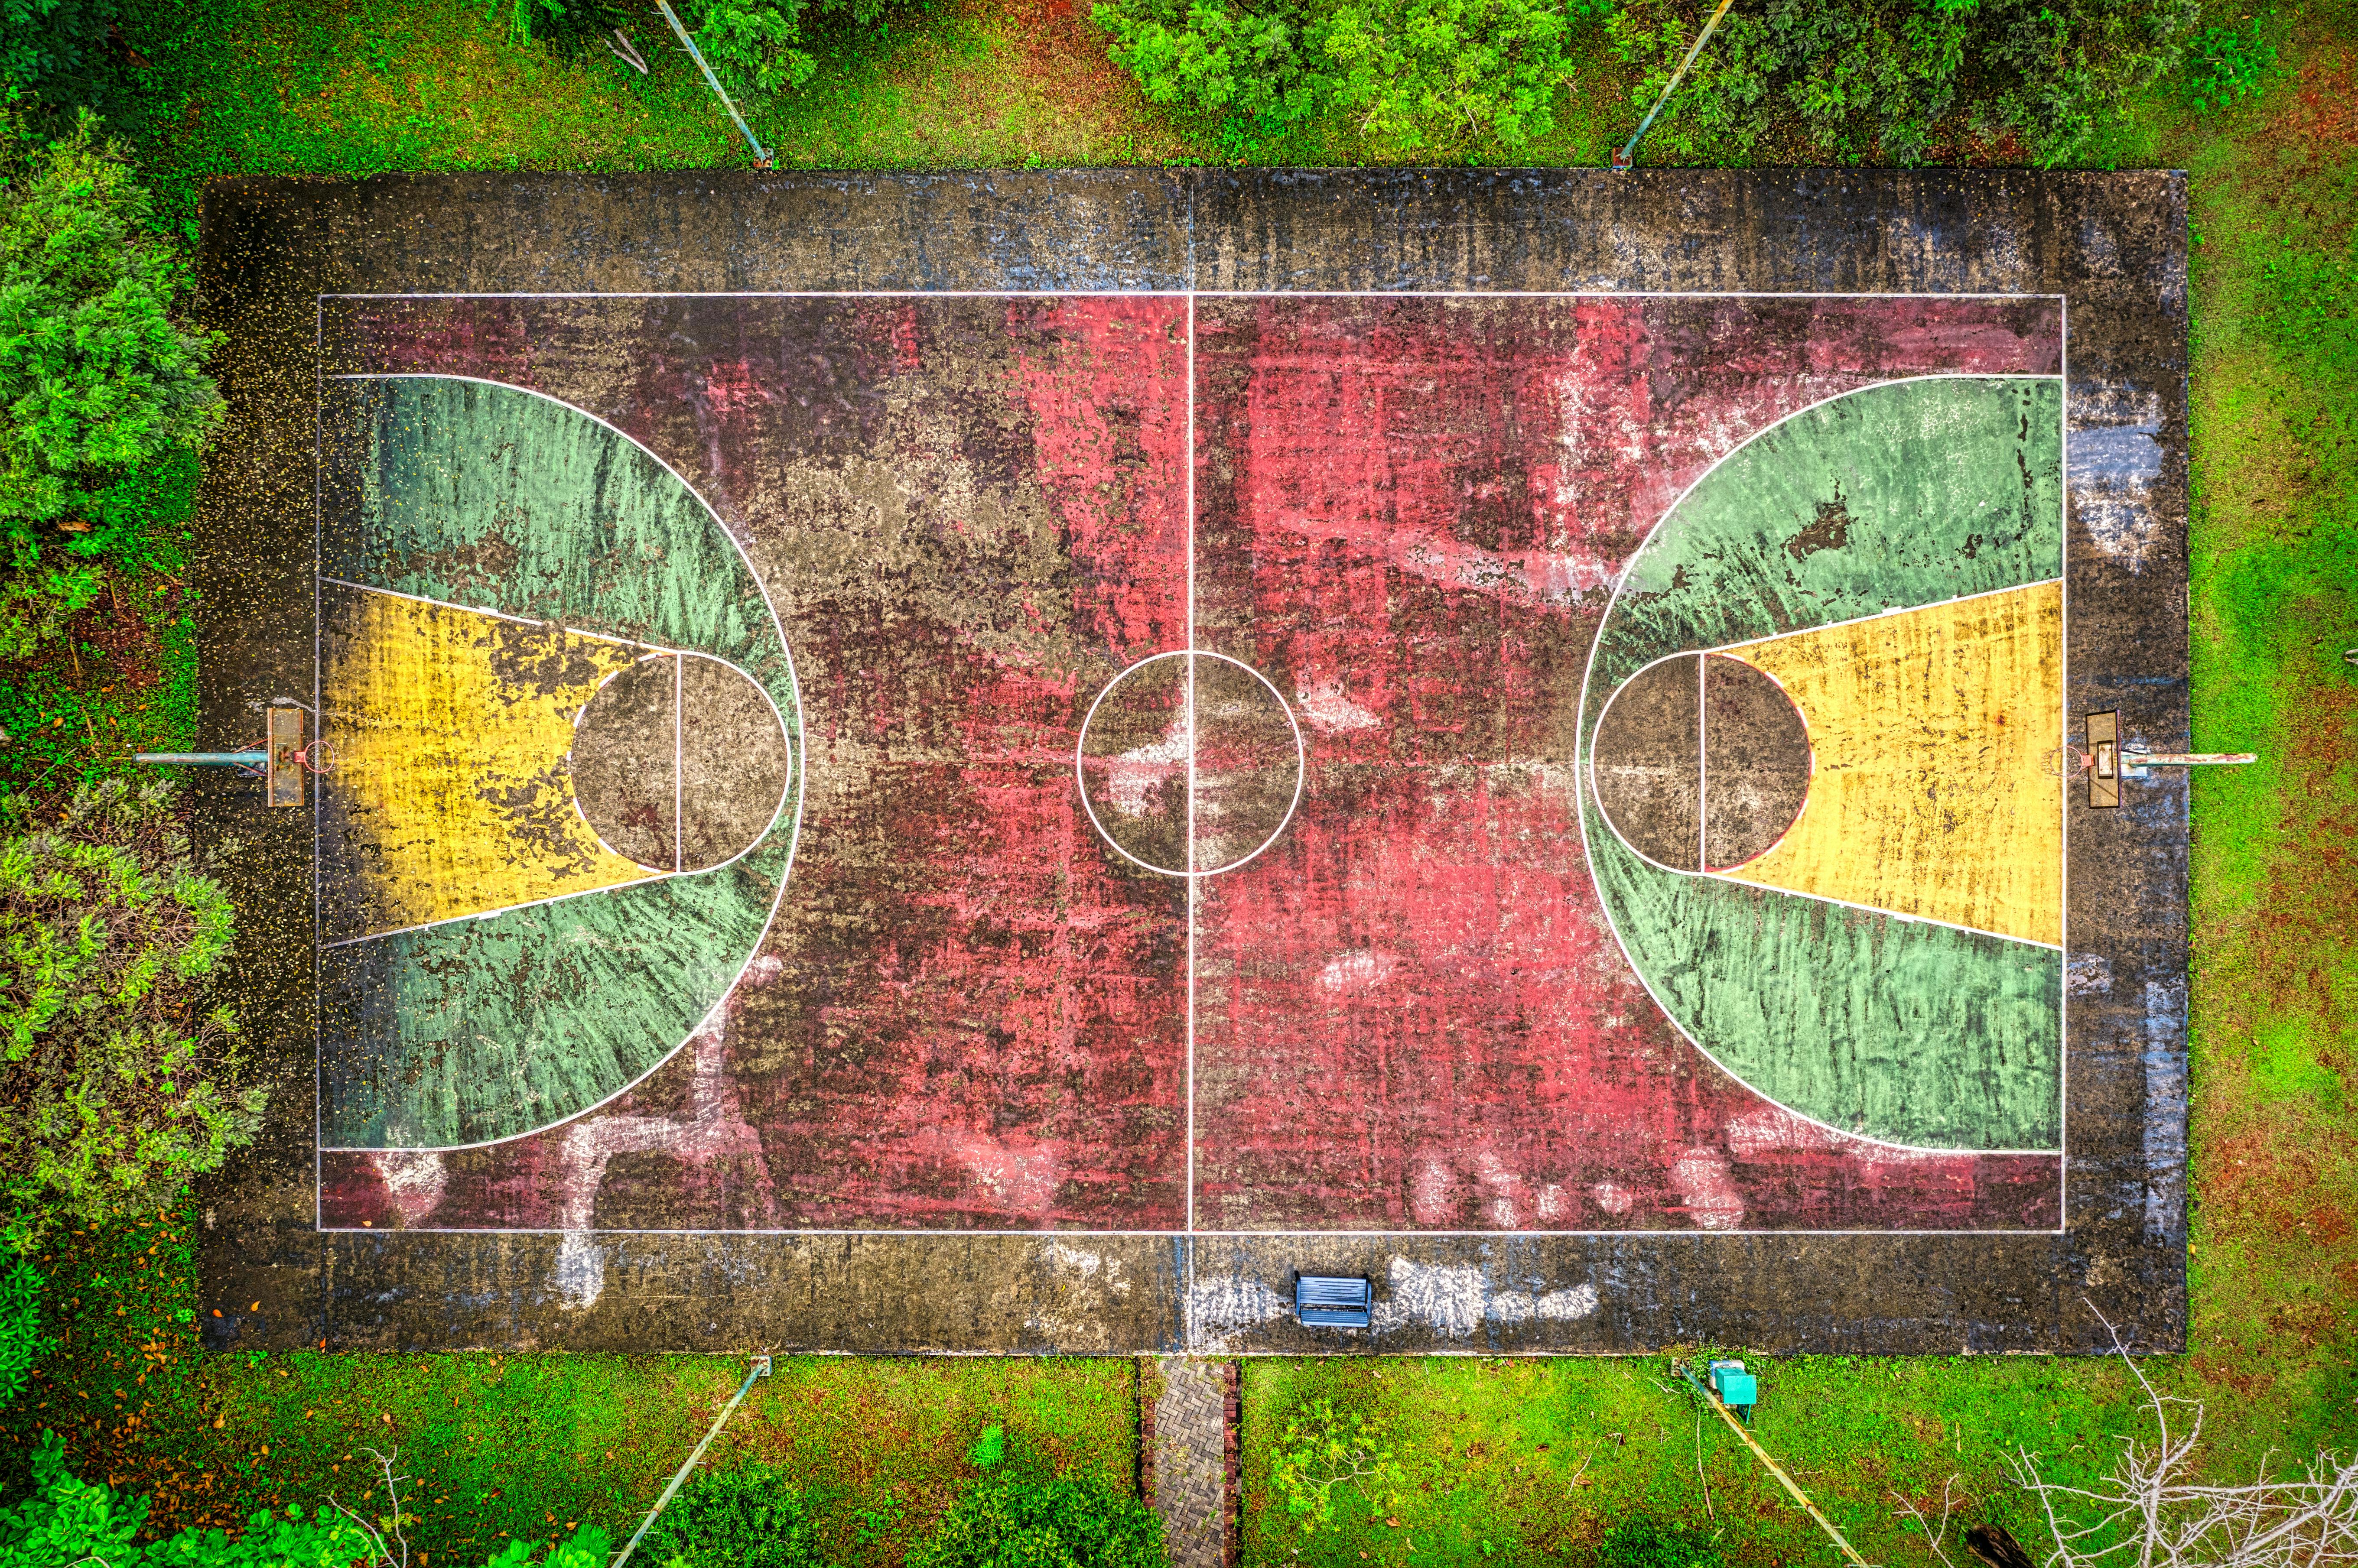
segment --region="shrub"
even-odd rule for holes
[[[994,1476],[968,1489],[940,1519],[933,1534],[906,1558],[908,1568],[1161,1568],[1166,1560],[1161,1521],[1152,1510],[1093,1481],[1067,1478],[1037,1481]]]
[[[240,1536],[192,1528],[139,1549],[133,1543],[149,1511],[149,1498],[124,1497],[110,1486],[81,1481],[67,1467],[61,1442],[53,1432],[45,1433],[32,1458],[33,1494],[15,1509],[0,1510],[0,1561],[12,1568],[81,1568],[94,1563],[115,1568],[352,1568],[363,1563],[396,1568],[401,1560],[386,1550],[391,1517],[366,1525],[330,1506],[315,1509],[308,1519],[298,1508],[256,1512]],[[536,1544],[517,1541],[490,1561],[488,1568],[520,1568],[537,1562],[541,1568],[604,1568],[611,1552],[609,1541],[596,1527],[585,1527],[536,1558]],[[397,1514],[402,1506],[396,1495],[391,1506]]]
[[[1363,135],[1403,149],[1454,148],[1489,138],[1515,147],[1554,128],[1554,104],[1570,75],[1576,24],[1607,10],[1614,0],[1282,0],[1250,6],[1228,0],[1101,0],[1091,14],[1114,37],[1111,58],[1137,76],[1150,99],[1219,116],[1223,151],[1250,157],[1261,142],[1303,121],[1331,112],[1347,116]]]
[[[187,470],[163,462],[176,449],[191,453],[219,424],[223,405],[204,367],[216,340],[175,325],[169,314],[186,283],[186,269],[169,244],[148,231],[153,204],[117,146],[98,141],[96,119],[85,112],[67,136],[45,147],[33,146],[17,116],[0,120],[0,530],[19,568],[32,563],[45,542],[61,542],[70,553],[92,557],[121,546],[164,500],[157,489]]]
[[[103,568],[90,562],[43,564],[0,576],[0,665],[30,660],[61,633],[69,619],[94,601],[105,580]]]
[[[1303,1531],[1308,1535],[1332,1524],[1336,1488],[1397,1487],[1401,1476],[1381,1423],[1360,1411],[1337,1411],[1330,1400],[1318,1399],[1291,1412],[1272,1454],[1271,1482],[1289,1512],[1303,1520]]]
[[[1873,157],[1900,165],[1922,161],[1936,135],[1954,130],[1980,136],[2015,135],[2036,161],[2050,165],[2068,157],[2133,93],[2151,84],[2178,59],[2199,9],[2199,0],[1760,0],[1729,13],[1650,133],[1650,146],[1675,156],[1717,161],[1783,135],[1797,134],[1806,146],[1777,150],[1849,161]],[[1620,58],[1652,67],[1633,94],[1640,108],[1652,103],[1686,52],[1708,8],[1693,0],[1629,0],[1608,26]]]
[[[188,1179],[217,1167],[230,1150],[250,1143],[259,1123],[264,1090],[239,1085],[243,1064],[233,1046],[237,1027],[228,1009],[201,1010],[203,982],[231,946],[233,913],[221,887],[194,871],[167,783],[111,781],[78,790],[53,824],[31,826],[24,796],[0,804],[0,1188],[5,1188],[8,1242],[19,1252],[30,1249],[56,1214],[90,1223],[160,1206]]]
[[[693,1568],[822,1568],[824,1561],[803,1498],[775,1466],[753,1465],[725,1472],[703,1471],[690,1481],[650,1529],[639,1552],[654,1568],[678,1563]]]
[[[40,103],[88,104],[101,102],[129,59],[129,51],[118,42],[119,0],[0,0],[0,87]]]
[[[29,1263],[20,1260],[0,1260],[0,1409],[5,1409],[23,1389],[31,1368],[50,1347],[41,1330],[41,1296],[46,1281]]]
[[[2255,21],[2249,36],[2237,29],[2211,26],[2188,49],[2185,80],[2201,107],[2224,109],[2248,94],[2257,94],[2277,65],[2277,49],[2262,36],[2262,23]]]
[[[1600,1568],[1715,1568],[1721,1558],[1709,1541],[1698,1534],[1644,1516],[1620,1521],[1607,1530],[1599,1557]]]

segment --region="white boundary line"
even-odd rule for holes
[[[1747,1229],[1512,1230],[1213,1230],[1087,1229],[1075,1227],[990,1228],[844,1227],[715,1229],[634,1227],[590,1227],[588,1236],[676,1236],[723,1239],[739,1237],[787,1238],[892,1238],[942,1243],[972,1238],[1027,1238],[1050,1242],[1077,1238],[1261,1239],[1335,1238],[1407,1242],[1440,1238],[1500,1241],[1563,1239],[1615,1240],[1636,1238],[1709,1240],[1721,1238],[1767,1238],[1815,1237],[1904,1238],[1989,1237],[2053,1238],[2063,1231],[2033,1227],[2007,1229]],[[386,1238],[460,1235],[516,1236],[572,1236],[585,1233],[556,1227],[383,1227],[343,1225],[320,1227],[329,1233]],[[332,1152],[384,1153],[382,1150],[338,1149]]]
[[[315,300],[314,504],[314,679],[311,714],[313,744],[325,744],[325,714],[321,698],[324,661],[323,577],[324,544],[323,450],[325,403],[324,299]],[[312,976],[314,999],[315,1179],[314,1185],[315,1229],[324,1227],[324,1176],[321,1147],[324,1130],[324,1067],[319,1044],[319,998],[322,991],[322,873],[324,840],[324,782],[316,773],[309,780],[314,817]]]
[[[1197,297],[1226,298],[1293,297],[1446,298],[1690,298],[1990,300],[1998,301],[2068,300],[2059,293],[1899,291],[1580,289],[1549,290],[1393,288],[1390,289],[1201,289],[1173,286],[1161,287],[1098,288],[847,289],[839,290],[395,291],[322,294],[319,300],[388,300],[409,299],[850,298]]]
[[[1933,380],[2018,381],[2063,381],[2061,375],[2018,376],[1974,374],[1967,375],[1944,373],[1902,377],[1871,384],[1812,402],[1751,433],[1704,469],[1663,510],[1644,538],[1626,561],[1598,623],[1598,635],[1593,639],[1585,665],[1575,723],[1574,768],[1575,817],[1581,832],[1584,862],[1588,870],[1609,930],[1633,972],[1663,1015],[1693,1047],[1730,1079],[1765,1101],[1801,1119],[1851,1139],[1914,1153],[1942,1153],[1959,1156],[2000,1155],[2010,1152],[1992,1150],[1941,1150],[1891,1142],[1832,1126],[1774,1100],[1729,1068],[1694,1036],[1674,1011],[1664,1001],[1650,979],[1635,961],[1614,919],[1611,903],[1597,875],[1587,826],[1587,796],[1593,792],[1588,778],[1589,760],[1585,754],[1590,732],[1585,715],[1594,672],[1594,664],[1597,645],[1632,572],[1655,540],[1660,530],[1698,486],[1704,482],[1717,469],[1754,443],[1804,415],[1844,398],[1890,386]],[[2031,1234],[2062,1234],[2068,1227],[2068,1217],[2061,1208],[2060,1185],[2058,1224],[2051,1232],[2028,1231]],[[2055,1158],[2061,1162],[2064,1152],[2060,1148],[2054,1150],[2025,1151],[2018,1152]],[[1598,814],[1617,839],[1627,844],[1598,804]],[[1831,625],[1855,624],[1862,621],[1882,618],[1879,611],[1876,616],[1857,618]],[[1732,1234],[1781,1234],[1774,1231],[1738,1231]],[[1670,658],[1700,650],[1682,650],[1680,654],[1663,655]],[[2059,1144],[2061,1140],[2061,1124],[2059,1111]],[[1746,646],[1750,643],[1730,643],[1727,647]],[[1753,883],[1737,883],[1750,888],[1758,886]],[[1936,1234],[1965,1234],[1962,1232],[1940,1232]],[[2012,591],[2008,589],[1985,591]],[[1819,628],[1795,628],[1799,631]],[[2016,588],[2032,585],[2011,585]],[[1600,707],[1600,722],[1604,711]],[[1769,639],[1752,639],[1757,642]]]
[[[2059,1228],[2069,1229],[2069,1063],[2071,1037],[2069,1024],[2071,908],[2069,837],[2071,782],[2068,766],[2071,731],[2070,662],[2071,622],[2070,600],[2071,493],[2070,454],[2069,302],[2063,296],[2061,309],[2059,427],[2061,452],[2060,497],[2060,563],[2062,589],[2061,663],[2060,701],[2062,729],[2058,769],[2063,773],[2058,807],[2061,824],[2061,903],[2064,965],[2057,1001],[2059,1023],[2059,1109],[2058,1140],[2065,1153],[2059,1179]]]
[[[1196,332],[1195,296],[1187,295],[1185,318],[1184,443],[1182,458],[1185,516],[1184,641],[1188,651],[1184,702],[1187,729],[1185,844],[1183,857],[1189,873],[1185,884],[1184,1083],[1185,1103],[1184,1196],[1187,1230],[1194,1233],[1196,1222],[1195,1033],[1199,879],[1194,875],[1196,752],[1195,697],[1195,470],[1196,455],[1195,407]],[[1088,722],[1086,717],[1076,738],[1076,784],[1085,810],[1100,835],[1110,839],[1096,818],[1080,766],[1080,749],[1086,739]],[[1302,759],[1298,726],[1296,731],[1298,759],[1296,801],[1307,761]],[[1088,710],[1092,717],[1103,692]]]
[[[474,298],[544,298],[565,299],[665,298],[829,298],[839,297],[945,298],[1063,297],[1184,297],[1188,303],[1187,378],[1187,406],[1188,449],[1184,455],[1188,514],[1188,583],[1187,604],[1188,642],[1192,650],[1194,640],[1194,536],[1195,401],[1194,391],[1195,350],[1194,312],[1195,301],[1198,295],[1214,297],[1337,297],[1408,298],[1429,297],[1482,299],[1543,298],[1646,298],[1877,299],[1970,300],[2016,301],[2055,300],[2063,315],[2060,333],[2061,371],[2054,375],[1998,373],[1943,373],[1898,378],[1869,384],[1873,386],[1891,385],[1909,381],[1942,379],[1996,380],[2054,380],[2064,384],[2059,420],[2065,433],[2065,465],[2061,479],[2065,535],[2063,549],[2068,574],[2070,485],[2068,460],[2069,398],[2068,372],[2068,296],[2061,294],[2007,292],[1974,293],[1894,291],[1757,290],[1444,290],[1388,289],[1347,290],[1296,290],[1274,289],[1232,290],[1199,290],[1189,288],[1144,289],[1080,289],[1065,288],[1028,290],[1003,288],[953,290],[738,291],[412,291],[371,293],[328,294],[318,296],[315,304],[319,319],[323,323],[325,300],[455,299]],[[1659,1231],[1626,1230],[1585,1232],[1569,1231],[1519,1232],[1515,1231],[1450,1231],[1430,1230],[1392,1232],[1359,1231],[1197,1231],[1194,1225],[1195,1190],[1195,1098],[1194,1091],[1195,948],[1195,878],[1188,877],[1188,912],[1187,1043],[1188,1100],[1187,1193],[1188,1227],[1185,1231],[1086,1231],[1033,1229],[1001,1231],[940,1229],[890,1229],[853,1230],[798,1229],[770,1231],[723,1231],[703,1230],[661,1231],[618,1231],[610,1234],[637,1234],[691,1235],[707,1237],[737,1235],[884,1236],[942,1237],[1003,1235],[1044,1237],[1074,1236],[1139,1236],[1156,1237],[1231,1236],[1400,1238],[1404,1238],[1465,1237],[1495,1239],[1526,1237],[1540,1238],[1561,1236],[1594,1237],[1603,1238],[1658,1237],[1673,1238],[1695,1238],[1725,1235],[1751,1237],[1818,1236],[1904,1237],[1909,1236],[2034,1236],[2061,1235],[2068,1232],[2068,1211],[2061,1206],[2061,1189],[2059,1183],[2059,1225],[2050,1231],[2032,1228],[1996,1230],[1941,1229],[1933,1230],[1865,1229],[1861,1230],[1749,1229],[1718,1231],[1697,1228]],[[485,378],[432,373],[417,373],[414,375],[389,373],[340,374],[333,379],[445,379],[471,381],[527,393],[574,410],[593,420],[638,448],[679,481],[696,497],[739,553],[769,610],[788,665],[789,678],[796,697],[798,711],[801,706],[798,683],[795,676],[792,653],[774,607],[758,573],[754,573],[742,547],[718,517],[702,494],[662,458],[602,418],[565,401],[530,389]],[[795,753],[793,761],[796,806],[795,840],[790,841],[786,870],[781,874],[780,882],[763,934],[763,942],[774,920],[791,874],[793,857],[798,844],[801,816],[807,791],[802,786],[806,773],[803,752],[806,741],[798,726],[793,736]],[[1578,750],[1585,717],[1589,675],[1595,651],[1594,640],[1585,665],[1580,703],[1576,719],[1574,767],[1575,780],[1575,815],[1583,837],[1584,859],[1587,852],[1587,827],[1578,776],[1582,771]],[[1692,489],[1736,451],[1766,432],[1799,414],[1852,394],[1843,392],[1797,410],[1751,436],[1717,458],[1660,514],[1666,518]],[[662,1065],[661,1060],[644,1075],[607,1099],[567,1117],[566,1121],[588,1114],[626,1093]],[[448,1234],[475,1233],[503,1235],[538,1234],[566,1234],[561,1231],[539,1231],[483,1227],[478,1232],[471,1229],[432,1233]],[[1608,615],[1630,568],[1644,550],[1643,541],[1626,563],[1606,610]],[[2001,1152],[1986,1151],[1942,1151],[1926,1150],[1909,1152],[1956,1157],[1971,1157]],[[325,1227],[320,1229],[350,1230],[355,1234],[383,1235],[404,1234],[400,1232],[349,1227]],[[2068,740],[2068,643],[2069,626],[2068,598],[2065,622],[2066,643],[2066,735]],[[1841,1137],[1872,1143],[1879,1141],[1837,1129],[1829,1129]],[[2060,1167],[2068,1164],[2060,1151],[2038,1151],[2036,1154],[2058,1159]],[[480,1144],[450,1146],[454,1149],[485,1147],[512,1140],[504,1137]],[[1188,1249],[1186,1274],[1191,1287],[1194,1274],[1193,1249]],[[383,1149],[350,1150],[331,1151],[379,1154],[395,1152]],[[725,1006],[737,983],[734,979],[716,1008]],[[324,369],[323,325],[319,330],[319,353]],[[1193,231],[1190,223],[1190,241],[1189,277],[1193,276]],[[1183,1297],[1182,1313],[1186,1312],[1193,1294],[1190,1288]],[[1606,910],[1608,929],[1613,929],[1617,945],[1620,945],[1619,932],[1612,927],[1609,906]],[[315,1216],[318,1212],[320,1188],[315,1180]],[[1192,1325],[1183,1325],[1183,1335],[1192,1340]],[[317,462],[317,422],[315,418],[315,467]],[[319,522],[315,515],[315,539],[319,532]],[[322,384],[319,406],[324,407],[324,388]],[[2064,1050],[2068,1053],[2068,1030],[2064,1036]],[[1598,892],[1601,904],[1604,896],[1600,886]],[[759,954],[761,943],[757,942],[754,953]],[[676,1046],[663,1060],[676,1053]],[[1744,1080],[1728,1076],[1740,1085]],[[2068,817],[2068,786],[2065,810]],[[317,678],[315,648],[315,694]],[[702,1032],[702,1025],[689,1035]],[[532,1136],[528,1132],[513,1137]],[[315,1050],[315,1076],[318,1054]],[[2062,1097],[2068,1106],[2068,1093]],[[2064,1087],[2068,1089],[2068,1072]],[[1866,386],[1852,391],[1866,391]],[[324,566],[323,556],[318,563]],[[317,1155],[315,1152],[315,1173],[317,1168]],[[549,1124],[561,1127],[563,1122]]]
[[[778,874],[777,885],[762,930],[737,972],[720,990],[718,1000],[682,1039],[659,1055],[646,1070],[603,1098],[571,1112],[556,1121],[521,1132],[469,1143],[431,1146],[406,1146],[399,1150],[377,1149],[367,1152],[448,1152],[491,1147],[536,1134],[593,1112],[633,1090],[663,1066],[690,1041],[705,1032],[730,1001],[736,988],[766,943],[790,881],[808,788],[806,742],[799,719],[804,708],[790,643],[766,588],[744,549],[702,493],[658,454],[600,416],[566,401],[529,388],[474,376],[422,373],[340,374],[330,379],[344,381],[445,380],[473,383],[526,395],[568,409],[600,426],[645,456],[675,479],[706,513],[708,521],[735,551],[748,578],[763,599],[785,664],[789,690],[795,700],[798,722],[787,728],[789,745],[790,786],[795,800],[795,816],[787,844],[785,862]],[[320,989],[315,985],[315,1064],[323,1058],[320,1042],[324,1032],[319,1028]],[[757,847],[776,828],[777,814],[773,814],[770,828],[739,857]],[[406,594],[398,596],[430,603],[441,602]],[[604,638],[628,645],[651,646],[644,643],[627,643],[624,639]],[[716,871],[735,861],[731,860],[708,870]],[[756,679],[752,684],[766,692],[765,684]],[[774,698],[771,699],[773,712],[778,711]],[[369,591],[392,592],[370,588]],[[526,618],[504,616],[517,621]]]

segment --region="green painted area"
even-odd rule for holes
[[[2060,1148],[2059,1012],[2061,955],[2055,950],[1717,880],[1665,873],[1635,857],[1589,808],[1589,856],[1620,936],[1667,1011],[1729,1071],[1768,1098],[1821,1122],[1888,1141],[1942,1150]]]
[[[1736,643],[2056,578],[2061,574],[2062,438],[2061,385],[2049,378],[1942,378],[1883,384],[1793,415],[1732,453],[1680,500],[1633,559],[1598,640],[1587,692],[1591,715],[1630,672],[1666,654]]]
[[[794,735],[799,727],[784,646],[757,580],[693,490],[635,442],[568,406],[514,387],[464,380],[408,376],[344,383],[326,415],[330,427],[366,431],[355,484],[330,507],[323,550],[329,577],[609,635],[712,654],[733,663],[769,689]]]
[[[611,1097],[675,1052],[725,995],[766,930],[787,851],[775,838],[731,866],[410,931],[326,951],[321,967],[322,1145],[332,1147],[435,1148],[511,1137],[563,1120]]]
[[[2061,573],[2061,398],[2057,382],[2032,378],[1941,378],[1888,384],[1845,395],[1791,416],[1733,453],[1682,498],[1635,557],[1598,637],[1585,696],[1583,762],[1606,700],[1623,678],[1657,658],[2053,579]],[[1588,854],[1618,937],[1661,1004],[1698,1044],[1759,1094],[1821,1122],[1889,1142],[1949,1150],[2046,1150],[2061,1147],[2061,953],[2027,944],[1655,868],[1628,851],[1584,791]]]
[[[329,949],[321,971],[322,1142],[330,1147],[427,1148],[490,1141],[546,1127],[608,1099],[675,1052],[724,996],[763,938],[791,855],[801,782],[797,766],[787,802],[766,838],[736,864],[663,881],[610,889]],[[724,657],[769,689],[795,742],[800,723],[790,666],[770,608],[747,565],[690,487],[634,442],[576,409],[514,387],[456,379],[409,376],[338,383],[329,396],[328,428],[361,434],[332,450],[322,568],[327,575],[373,587]]]

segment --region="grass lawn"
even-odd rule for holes
[[[2208,1402],[2217,1474],[2242,1478],[2263,1454],[2358,1444],[2357,1108],[2349,1097],[2358,995],[2346,911],[2358,905],[2358,673],[2341,654],[2358,641],[2358,18],[2319,0],[2275,16],[2286,70],[2257,102],[2208,114],[2163,91],[2088,154],[2092,167],[2185,167],[2193,193],[2193,629],[2197,745],[2262,752],[2260,765],[2195,784],[2191,1352],[2147,1363],[2166,1390]],[[195,1351],[189,1209],[136,1229],[63,1238],[46,1265],[67,1342],[0,1424],[19,1437],[55,1423],[85,1469],[157,1493],[158,1522],[230,1521],[255,1507],[365,1492],[364,1443],[395,1441],[421,1483],[418,1538],[430,1560],[590,1519],[622,1532],[732,1387],[741,1364],[700,1357],[201,1356]],[[1827,1561],[1823,1542],[1725,1433],[1704,1423],[1651,1360],[1252,1362],[1246,1379],[1247,1540],[1252,1562],[1579,1561],[1612,1519],[1645,1510],[1716,1533],[1734,1562]],[[674,46],[650,32],[646,78],[602,53],[563,62],[508,41],[462,0],[155,0],[150,96],[119,116],[183,232],[208,176],[422,168],[626,168],[750,161]],[[1194,161],[1214,156],[1206,127],[1144,103],[1068,0],[960,0],[870,36],[831,35],[811,89],[756,114],[756,129],[794,166],[893,167]],[[1928,1562],[1897,1509],[1901,1496],[1938,1512],[1949,1477],[1970,1521],[1993,1512],[2035,1541],[2002,1463],[2020,1446],[2063,1474],[2092,1475],[2135,1418],[2135,1385],[2114,1361],[1799,1357],[1766,1365],[1758,1434],[1873,1561]],[[1077,1465],[1130,1485],[1135,1392],[1126,1363],[784,1361],[727,1440],[809,1476],[843,1562],[891,1563],[946,1500],[982,1424],[1003,1422],[1019,1463]],[[1271,1492],[1270,1461],[1289,1413],[1319,1398],[1380,1422],[1399,1453],[1397,1488],[1337,1490],[1335,1529],[1306,1536]],[[1631,122],[1623,68],[1598,58],[1579,77],[1559,131],[1513,161],[1597,163]],[[1379,158],[1342,126],[1314,126],[1258,156],[1308,164]],[[159,679],[183,678],[189,654],[158,609]],[[54,741],[58,760],[81,768],[119,741],[93,717],[88,753]]]

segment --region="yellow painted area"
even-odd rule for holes
[[[566,761],[574,735],[572,721],[607,676],[632,664],[639,652],[626,646],[450,607],[355,589],[330,588],[322,705],[335,759],[330,777],[367,880],[364,924],[330,939],[424,925],[649,877],[649,870],[602,847],[574,805]]]
[[[1732,874],[1736,880],[1841,900],[2028,940],[2062,942],[2061,783],[2057,765],[2061,727],[2061,585],[2050,582],[1751,643],[1728,652],[1777,679],[1806,719],[1816,768],[1801,813],[1780,843]]]

